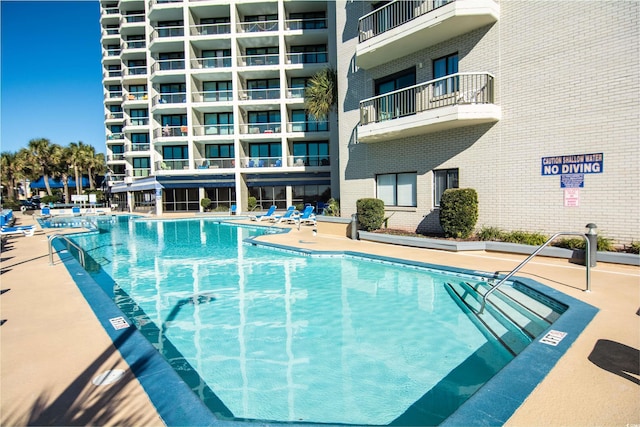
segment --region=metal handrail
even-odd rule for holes
[[[76,244],[66,236],[61,234],[54,234],[49,237],[49,261],[50,265],[54,265],[53,260],[53,249],[52,242],[57,238],[61,238],[67,242],[70,245],[77,249],[79,254],[79,261],[83,268],[85,268],[85,256],[84,251],[81,247]]]
[[[590,292],[591,285],[590,270],[591,261],[590,258],[590,245],[591,243],[585,234],[574,232],[560,232],[553,235],[515,268],[488,291],[484,294],[481,308],[478,314],[482,314],[486,305],[488,297],[500,286],[510,278],[539,253],[558,236],[563,235],[574,235],[583,237],[586,242],[585,256],[586,272],[586,290],[584,291]]]

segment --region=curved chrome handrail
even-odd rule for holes
[[[586,242],[585,256],[586,272],[586,291],[590,292],[590,267],[591,263],[590,256],[590,242],[588,238],[585,234],[574,232],[561,232],[555,234],[552,236],[529,256],[488,291],[484,294],[479,314],[482,314],[486,305],[488,297],[500,286],[510,278],[539,253],[552,241],[557,237],[561,235],[575,235],[583,237]]]
[[[57,238],[61,238],[67,242],[67,244],[72,246],[78,250],[79,256],[79,261],[83,268],[85,268],[85,256],[84,251],[81,247],[76,244],[65,235],[56,233],[48,237],[49,257],[49,261],[50,265],[54,265],[53,260],[53,245],[52,247],[53,241]]]

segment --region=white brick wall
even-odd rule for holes
[[[497,23],[370,70],[353,70],[357,34],[344,29],[356,27],[358,17],[371,10],[366,2],[339,2],[337,6],[338,55],[340,84],[340,146],[341,208],[344,216],[354,213],[356,199],[375,196],[375,175],[380,173],[418,171],[418,208],[396,210],[389,222],[390,227],[414,230],[437,226],[437,217],[433,213],[432,169],[460,168],[460,187],[472,187],[478,191],[480,203],[479,226],[494,226],[507,230],[541,231],[549,234],[560,231],[584,231],[584,224],[595,221],[601,234],[621,242],[640,240],[640,172],[640,86],[639,27],[640,3],[635,1],[596,2],[586,1],[559,2],[510,0],[500,3],[500,17]],[[393,141],[354,144],[353,134],[359,118],[358,101],[373,95],[373,80],[416,65],[418,83],[431,79],[432,59],[458,51],[460,72],[491,72],[496,78],[496,102],[502,108],[502,119],[494,125],[478,125]],[[541,176],[541,157],[593,153],[604,152],[604,174],[586,174],[578,207],[564,207],[560,176]]]

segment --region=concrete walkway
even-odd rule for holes
[[[79,291],[66,269],[55,255],[54,266],[49,265],[47,236],[62,230],[37,230],[33,237],[8,237],[1,253],[0,338],[0,426],[53,425],[158,426],[163,425],[155,409]],[[530,262],[519,275],[529,277],[597,307],[601,310],[556,366],[508,421],[509,426],[617,426],[640,425],[640,268],[600,263],[592,271],[592,292],[585,293],[585,268],[561,260],[539,257]],[[476,270],[508,272],[524,258],[520,255],[481,252],[452,253],[358,241],[323,233],[320,226],[318,235],[314,235],[310,226],[285,234],[261,237],[278,244],[321,250],[351,250]],[[95,386],[91,381],[103,372],[117,369],[125,370],[125,376],[115,384]],[[18,214],[18,225],[35,223],[32,217]]]

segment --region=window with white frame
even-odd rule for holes
[[[385,206],[416,207],[416,185],[417,173],[413,172],[407,173],[398,173],[377,175],[376,179],[377,189],[377,198],[383,200]]]
[[[457,168],[453,169],[433,170],[434,178],[434,206],[439,207],[442,194],[444,193],[444,191],[450,188],[458,188],[459,184],[458,175],[459,177],[459,171]]]

